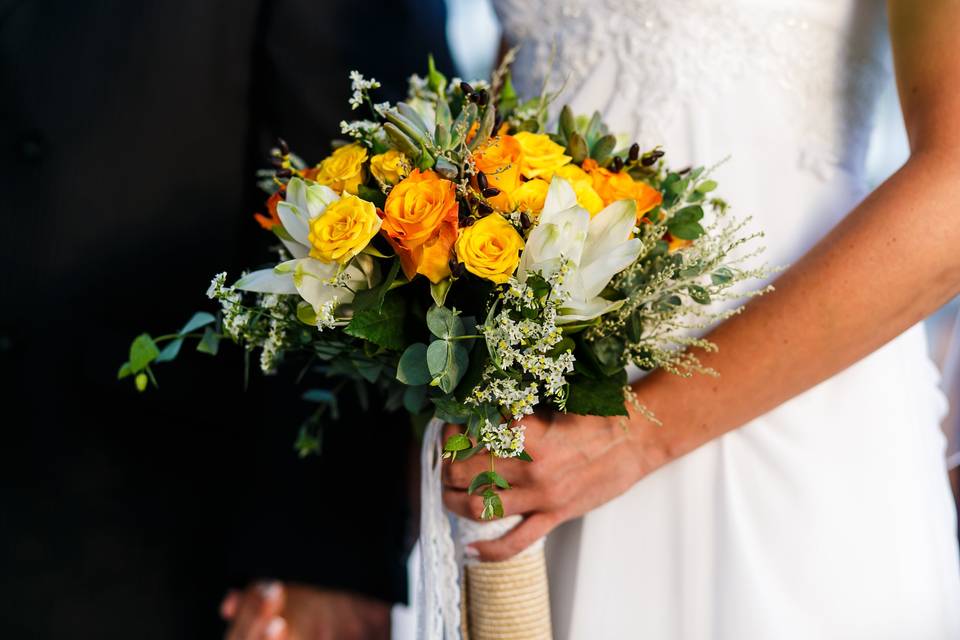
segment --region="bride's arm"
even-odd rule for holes
[[[476,545],[486,559],[509,557],[560,523],[608,501],[658,467],[759,416],[853,364],[928,315],[960,292],[960,90],[960,59],[954,44],[956,25],[960,23],[960,2],[949,0],[889,0],[889,11],[898,83],[912,153],[908,162],[841,222],[830,234],[777,280],[775,292],[750,302],[743,313],[722,324],[710,336],[720,351],[702,356],[703,363],[721,372],[720,378],[700,376],[685,380],[659,371],[634,385],[638,396],[665,424],[660,428],[635,415],[626,433],[607,420],[563,415],[550,430],[534,419],[528,429],[528,447],[536,463],[497,463],[516,488],[503,494],[506,512],[528,513],[525,523],[498,541]],[[475,500],[457,491],[477,471],[470,462],[449,467],[447,505],[465,514],[476,513]]]
[[[672,459],[764,413],[858,361],[927,316],[960,292],[960,91],[960,58],[953,43],[956,25],[960,24],[960,3],[949,0],[916,3],[909,0],[889,1],[891,32],[901,102],[911,148],[910,160],[843,220],[832,232],[776,281],[776,292],[749,303],[743,315],[720,326],[709,336],[721,349],[702,360],[722,373],[720,378],[697,377],[689,381],[658,373],[638,387],[638,392],[657,405],[651,407],[672,426],[661,431],[660,454]]]

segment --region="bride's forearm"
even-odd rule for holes
[[[955,178],[960,164],[954,151],[918,153],[809,252],[775,282],[775,291],[749,303],[743,313],[718,326],[709,337],[720,349],[700,357],[704,364],[718,370],[720,377],[698,376],[685,380],[659,371],[634,385],[640,399],[664,424],[663,428],[644,426],[640,417],[633,421],[650,436],[636,439],[644,447],[643,456],[657,458],[656,464],[671,460],[763,414],[858,361],[940,307],[960,291],[960,182]]]

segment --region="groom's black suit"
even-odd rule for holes
[[[360,590],[390,600],[404,597],[403,552],[406,507],[403,454],[410,428],[400,419],[348,410],[342,425],[328,428],[324,457],[298,461],[292,449],[297,427],[308,410],[283,381],[254,377],[250,392],[243,393],[237,348],[215,359],[187,352],[178,365],[157,368],[162,390],[140,395],[114,376],[135,331],[168,332],[208,303],[203,294],[209,278],[219,270],[237,271],[260,260],[265,239],[249,215],[262,204],[251,179],[273,136],[284,135],[306,158],[319,159],[347,110],[348,70],[356,67],[398,93],[408,72],[423,69],[428,50],[448,65],[439,0],[334,1],[179,0],[159,2],[0,1],[0,420],[0,638],[210,638],[220,633],[215,607],[226,586],[262,574]],[[378,431],[376,448],[355,437],[362,421]]]

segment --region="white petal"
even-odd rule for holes
[[[582,289],[580,292],[583,298],[590,298],[599,294],[614,276],[634,262],[638,257],[642,248],[642,242],[638,239],[632,239],[607,249],[606,253],[594,257],[593,261],[581,265],[578,275]]]
[[[590,220],[588,235],[583,255],[582,263],[592,262],[596,257],[602,256],[627,241],[631,236],[631,232],[636,224],[636,204],[634,200],[622,200],[611,203]]]
[[[285,294],[294,294],[298,293],[297,289],[294,285],[292,273],[278,273],[273,269],[263,269],[248,274],[239,280],[233,287],[241,290],[264,293]]]
[[[309,254],[309,249],[305,246],[295,241],[282,239],[281,241],[288,251],[293,259],[299,259],[306,258]]]
[[[587,301],[569,301],[567,305],[562,309],[557,320],[558,325],[579,321],[590,320],[606,313],[608,313],[622,306],[625,301],[610,301],[597,297]]]
[[[554,213],[576,207],[578,206],[576,194],[570,182],[558,176],[554,176],[549,187],[542,211],[539,217],[539,221],[549,220]]]
[[[299,260],[293,275],[293,280],[297,290],[303,299],[313,306],[315,312],[319,313],[324,304],[333,300],[338,300],[340,304],[352,301],[353,295],[348,289],[331,285],[328,282],[336,275],[338,266],[336,263],[326,263],[310,258]]]
[[[307,185],[300,177],[292,177],[287,186],[285,196],[285,201],[300,211],[305,215],[308,209],[306,199]]]
[[[308,224],[306,219],[302,213],[303,210],[288,202],[278,202],[277,209],[283,227],[296,242],[304,246],[309,246],[308,233]]]
[[[307,188],[305,197],[306,201],[306,208],[301,210],[306,216],[308,221],[312,220],[322,214],[330,204],[338,200],[339,196],[329,187],[316,184],[312,184]]]
[[[517,277],[522,280],[531,272],[538,271],[546,275],[553,273],[548,267],[553,264],[553,270],[560,257],[568,258],[575,265],[579,264],[588,232],[590,217],[587,211],[576,206],[565,210],[553,213],[549,221],[540,220],[529,236],[522,255]]]

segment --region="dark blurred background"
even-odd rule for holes
[[[161,389],[143,394],[115,377],[134,335],[144,330],[156,335],[177,330],[196,309],[213,310],[204,293],[212,275],[265,261],[270,242],[251,217],[264,204],[253,178],[279,135],[307,160],[320,161],[349,111],[349,69],[383,81],[383,100],[402,96],[410,72],[424,73],[428,51],[451,73],[442,0],[364,2],[285,0],[0,1],[0,410],[3,437],[0,494],[0,638],[214,638],[224,630],[216,609],[226,589],[264,576],[358,591],[391,602],[406,599],[405,555],[410,539],[406,451],[412,444],[406,418],[359,411],[348,398],[341,399],[344,419],[326,429],[323,456],[299,460],[292,448],[299,424],[310,413],[291,380],[255,375],[244,393],[240,349],[225,344],[217,358],[185,352],[176,366],[157,367]],[[377,448],[357,438],[360,427],[377,432]]]

